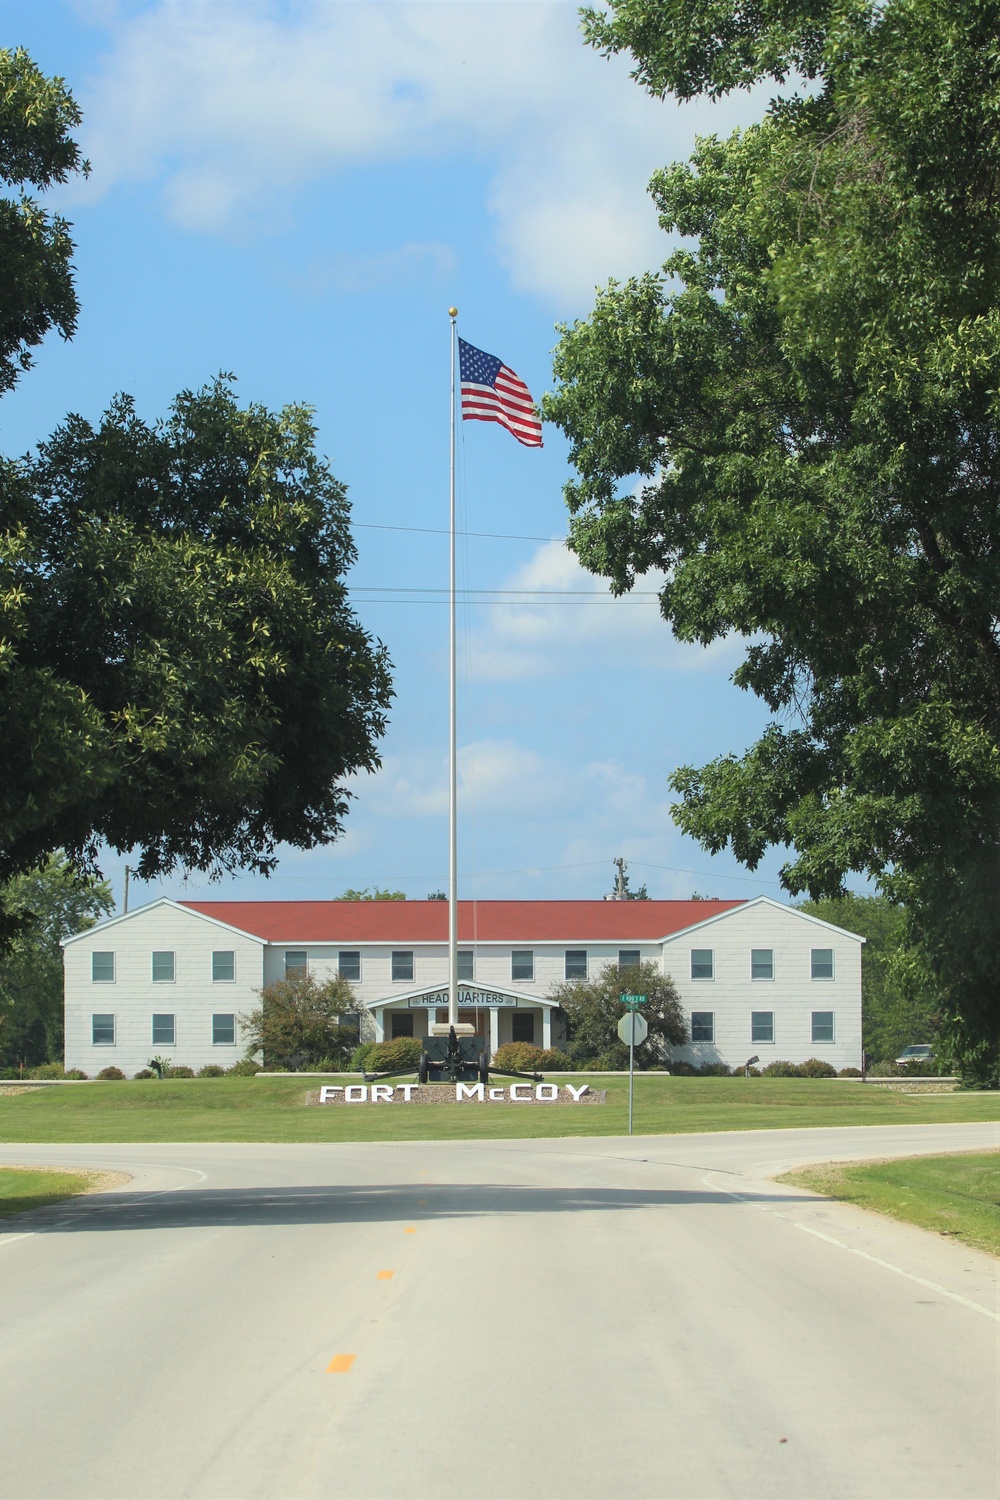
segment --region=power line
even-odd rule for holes
[[[526,535],[522,534],[483,533],[474,531],[458,530],[455,536],[489,539],[514,540],[527,540],[539,542],[551,542],[556,541],[564,543],[568,540],[562,537]],[[376,529],[385,531],[448,536],[450,534],[446,528],[409,527],[375,523],[364,523],[352,521],[352,527],[356,529]]]

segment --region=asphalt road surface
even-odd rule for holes
[[[995,1498],[1000,1490],[1000,1311],[996,1262],[949,1241],[770,1183],[768,1174],[802,1161],[963,1150],[1000,1144],[996,1125],[934,1125],[649,1138],[323,1145],[0,1146],[0,1162],[96,1165],[133,1174],[126,1188],[27,1216],[0,1228],[0,1493],[8,1500],[42,1497],[443,1497],[762,1497]]]

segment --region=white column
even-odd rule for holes
[[[426,1017],[427,1033],[428,1037],[433,1036],[433,1028],[436,1023],[437,1017],[437,1007],[426,1007]]]
[[[375,1009],[374,1013],[375,1019],[376,1041],[381,1042],[385,1039],[384,1024],[384,1007],[379,1006]]]
[[[551,1048],[551,1008],[546,1006],[542,1008],[542,1030],[543,1040],[542,1044],[545,1049]]]
[[[490,1007],[489,1012],[489,1044],[491,1056],[495,1054],[499,1047],[499,1010],[495,1007]]]

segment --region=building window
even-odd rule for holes
[[[391,1033],[392,1039],[403,1037],[414,1037],[414,1017],[412,1013],[402,1012],[391,1012]]]
[[[115,979],[115,952],[102,952],[94,951],[92,955],[92,982],[114,983]]]
[[[391,975],[393,981],[413,981],[414,973],[413,950],[393,950],[392,955],[392,968]]]
[[[338,954],[338,974],[340,978],[353,982],[361,982],[361,958],[360,951],[354,950],[340,950]]]
[[[587,950],[565,950],[565,980],[587,979]]]
[[[284,966],[285,977],[290,978],[300,976],[305,977],[308,971],[307,956],[306,950],[285,950]]]
[[[236,1040],[235,1015],[231,1013],[215,1013],[212,1017],[212,1040],[214,1045],[234,1045]]]
[[[515,1011],[512,1016],[512,1041],[517,1042],[525,1042],[533,1044],[535,1039],[534,1013],[529,1011]]]
[[[820,1011],[812,1013],[812,1043],[834,1043],[834,1012]]]
[[[692,1012],[691,1017],[691,1042],[701,1042],[714,1043],[714,1012]]]
[[[619,950],[618,957],[618,967],[620,971],[629,968],[638,966],[641,960],[640,950],[633,950]]]
[[[175,956],[173,951],[153,951],[152,956],[152,982],[173,982],[175,978]]]
[[[714,980],[714,951],[710,949],[696,949],[691,951],[691,980]]]
[[[235,982],[235,952],[231,950],[212,951],[212,976],[213,982]]]
[[[832,980],[834,976],[834,949],[811,949],[811,979],[816,980]]]
[[[773,949],[751,949],[751,980],[769,981],[774,979]]]
[[[513,950],[511,954],[511,981],[533,981],[534,971],[533,950]]]
[[[152,1045],[157,1046],[166,1046],[173,1047],[175,1043],[175,1018],[173,1014],[155,1013],[152,1016]]]
[[[756,1043],[774,1043],[774,1012],[763,1012],[753,1011],[751,1015],[751,1042]]]
[[[472,983],[474,978],[474,956],[472,950],[459,950],[457,954],[457,980],[462,983]]]
[[[115,1045],[115,1014],[92,1014],[92,1045]]]

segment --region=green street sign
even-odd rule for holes
[[[644,995],[635,995],[623,994],[619,996],[622,1003],[631,1008],[647,1003],[648,997]]]

